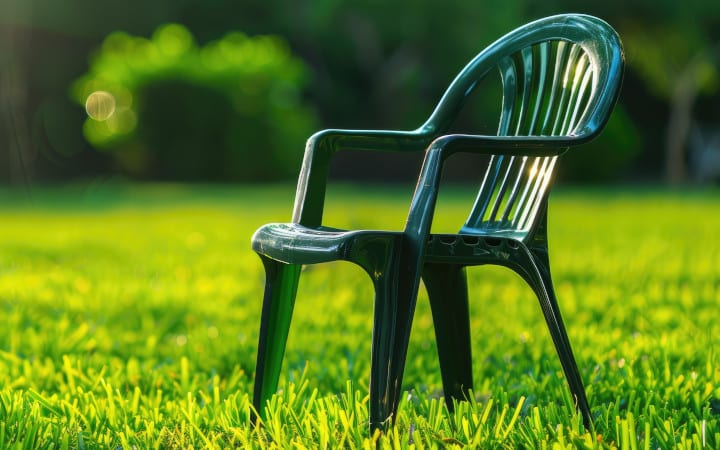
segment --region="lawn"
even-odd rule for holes
[[[294,186],[224,187],[96,183],[80,186],[35,189],[24,193],[0,191],[0,398],[0,448],[356,448],[392,447],[567,448],[720,448],[720,190],[558,189],[551,198],[549,232],[552,268],[558,297],[595,419],[595,432],[586,434],[577,418],[536,299],[520,278],[504,268],[486,267],[470,269],[475,397],[449,414],[444,406],[430,313],[425,293],[421,291],[411,339],[397,426],[384,435],[369,436],[367,405],[373,286],[361,269],[341,263],[308,267],[302,278],[281,379],[281,392],[271,402],[267,419],[260,428],[250,425],[250,405],[263,283],[262,265],[249,246],[251,233],[262,223],[289,220]],[[410,192],[400,188],[355,189],[340,185],[328,197],[327,223],[334,226],[401,228]],[[436,231],[457,230],[469,205],[468,191],[456,187],[441,194]]]

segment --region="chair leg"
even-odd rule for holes
[[[426,264],[423,271],[423,279],[429,298],[432,312],[445,397],[448,410],[452,412],[454,408],[453,400],[467,400],[473,386],[468,294],[465,267],[460,265],[436,264]]]
[[[576,401],[576,406],[583,418],[585,428],[589,430],[592,426],[592,418],[581,376],[577,367],[568,336],[562,319],[554,290],[550,272],[549,261],[546,250],[539,251],[526,249],[523,253],[527,258],[527,264],[523,264],[526,273],[521,273],[533,289],[537,296],[554,344],[560,360],[570,389]]]
[[[409,339],[415,307],[418,281],[407,271],[402,271],[399,264],[388,264],[388,269],[379,271],[374,277],[375,287],[374,320],[373,328],[370,383],[370,399],[369,408],[371,433],[378,429],[384,431],[396,418],[402,386],[402,381]]]
[[[279,262],[264,256],[260,255],[266,270],[266,280],[258,348],[253,400],[253,404],[257,412],[262,416],[267,401],[277,390],[281,366],[286,344],[302,265],[291,265]]]

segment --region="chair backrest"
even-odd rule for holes
[[[420,128],[428,132],[441,134],[451,123],[481,79],[496,67],[500,71],[503,89],[503,98],[497,136],[564,136],[577,138],[577,142],[585,142],[597,136],[607,121],[618,95],[623,73],[623,55],[621,43],[615,31],[604,21],[590,16],[573,14],[553,16],[530,23],[502,37],[474,58],[453,81],[428,121]],[[546,200],[557,157],[538,157],[493,155],[471,211],[461,231],[480,234],[504,232],[523,235],[533,229],[542,205]]]

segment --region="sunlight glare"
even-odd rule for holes
[[[93,119],[99,121],[104,121],[111,117],[115,111],[116,105],[115,97],[110,93],[106,91],[95,91],[89,95],[86,101],[85,108],[88,115]]]

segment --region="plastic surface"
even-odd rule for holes
[[[453,408],[452,399],[463,399],[472,387],[468,292],[464,267],[491,263],[506,266],[520,274],[535,291],[564,371],[586,427],[590,427],[592,419],[585,392],[559,310],[551,280],[546,227],[548,196],[558,156],[568,149],[593,139],[601,132],[616,101],[623,76],[624,59],[619,38],[611,27],[597,18],[583,15],[559,15],[532,22],[502,37],[479,54],[456,77],[427,121],[415,131],[327,130],[315,134],[308,140],[296,195],[292,223],[263,225],[252,238],[252,248],[261,256],[267,273],[255,381],[254,404],[261,415],[268,398],[276,391],[302,265],[344,260],[357,264],[369,274],[375,289],[369,404],[371,429],[383,428],[394,420],[400,395],[408,342],[420,279],[424,279],[432,308],[447,407]],[[322,217],[329,161],[336,151],[349,150],[425,152],[425,157],[403,232],[375,230],[340,230],[324,227]],[[491,155],[477,198],[458,235],[430,235],[443,161],[456,152],[471,152]],[[447,135],[447,129],[479,82],[494,69],[501,72],[503,101],[497,136]]]

